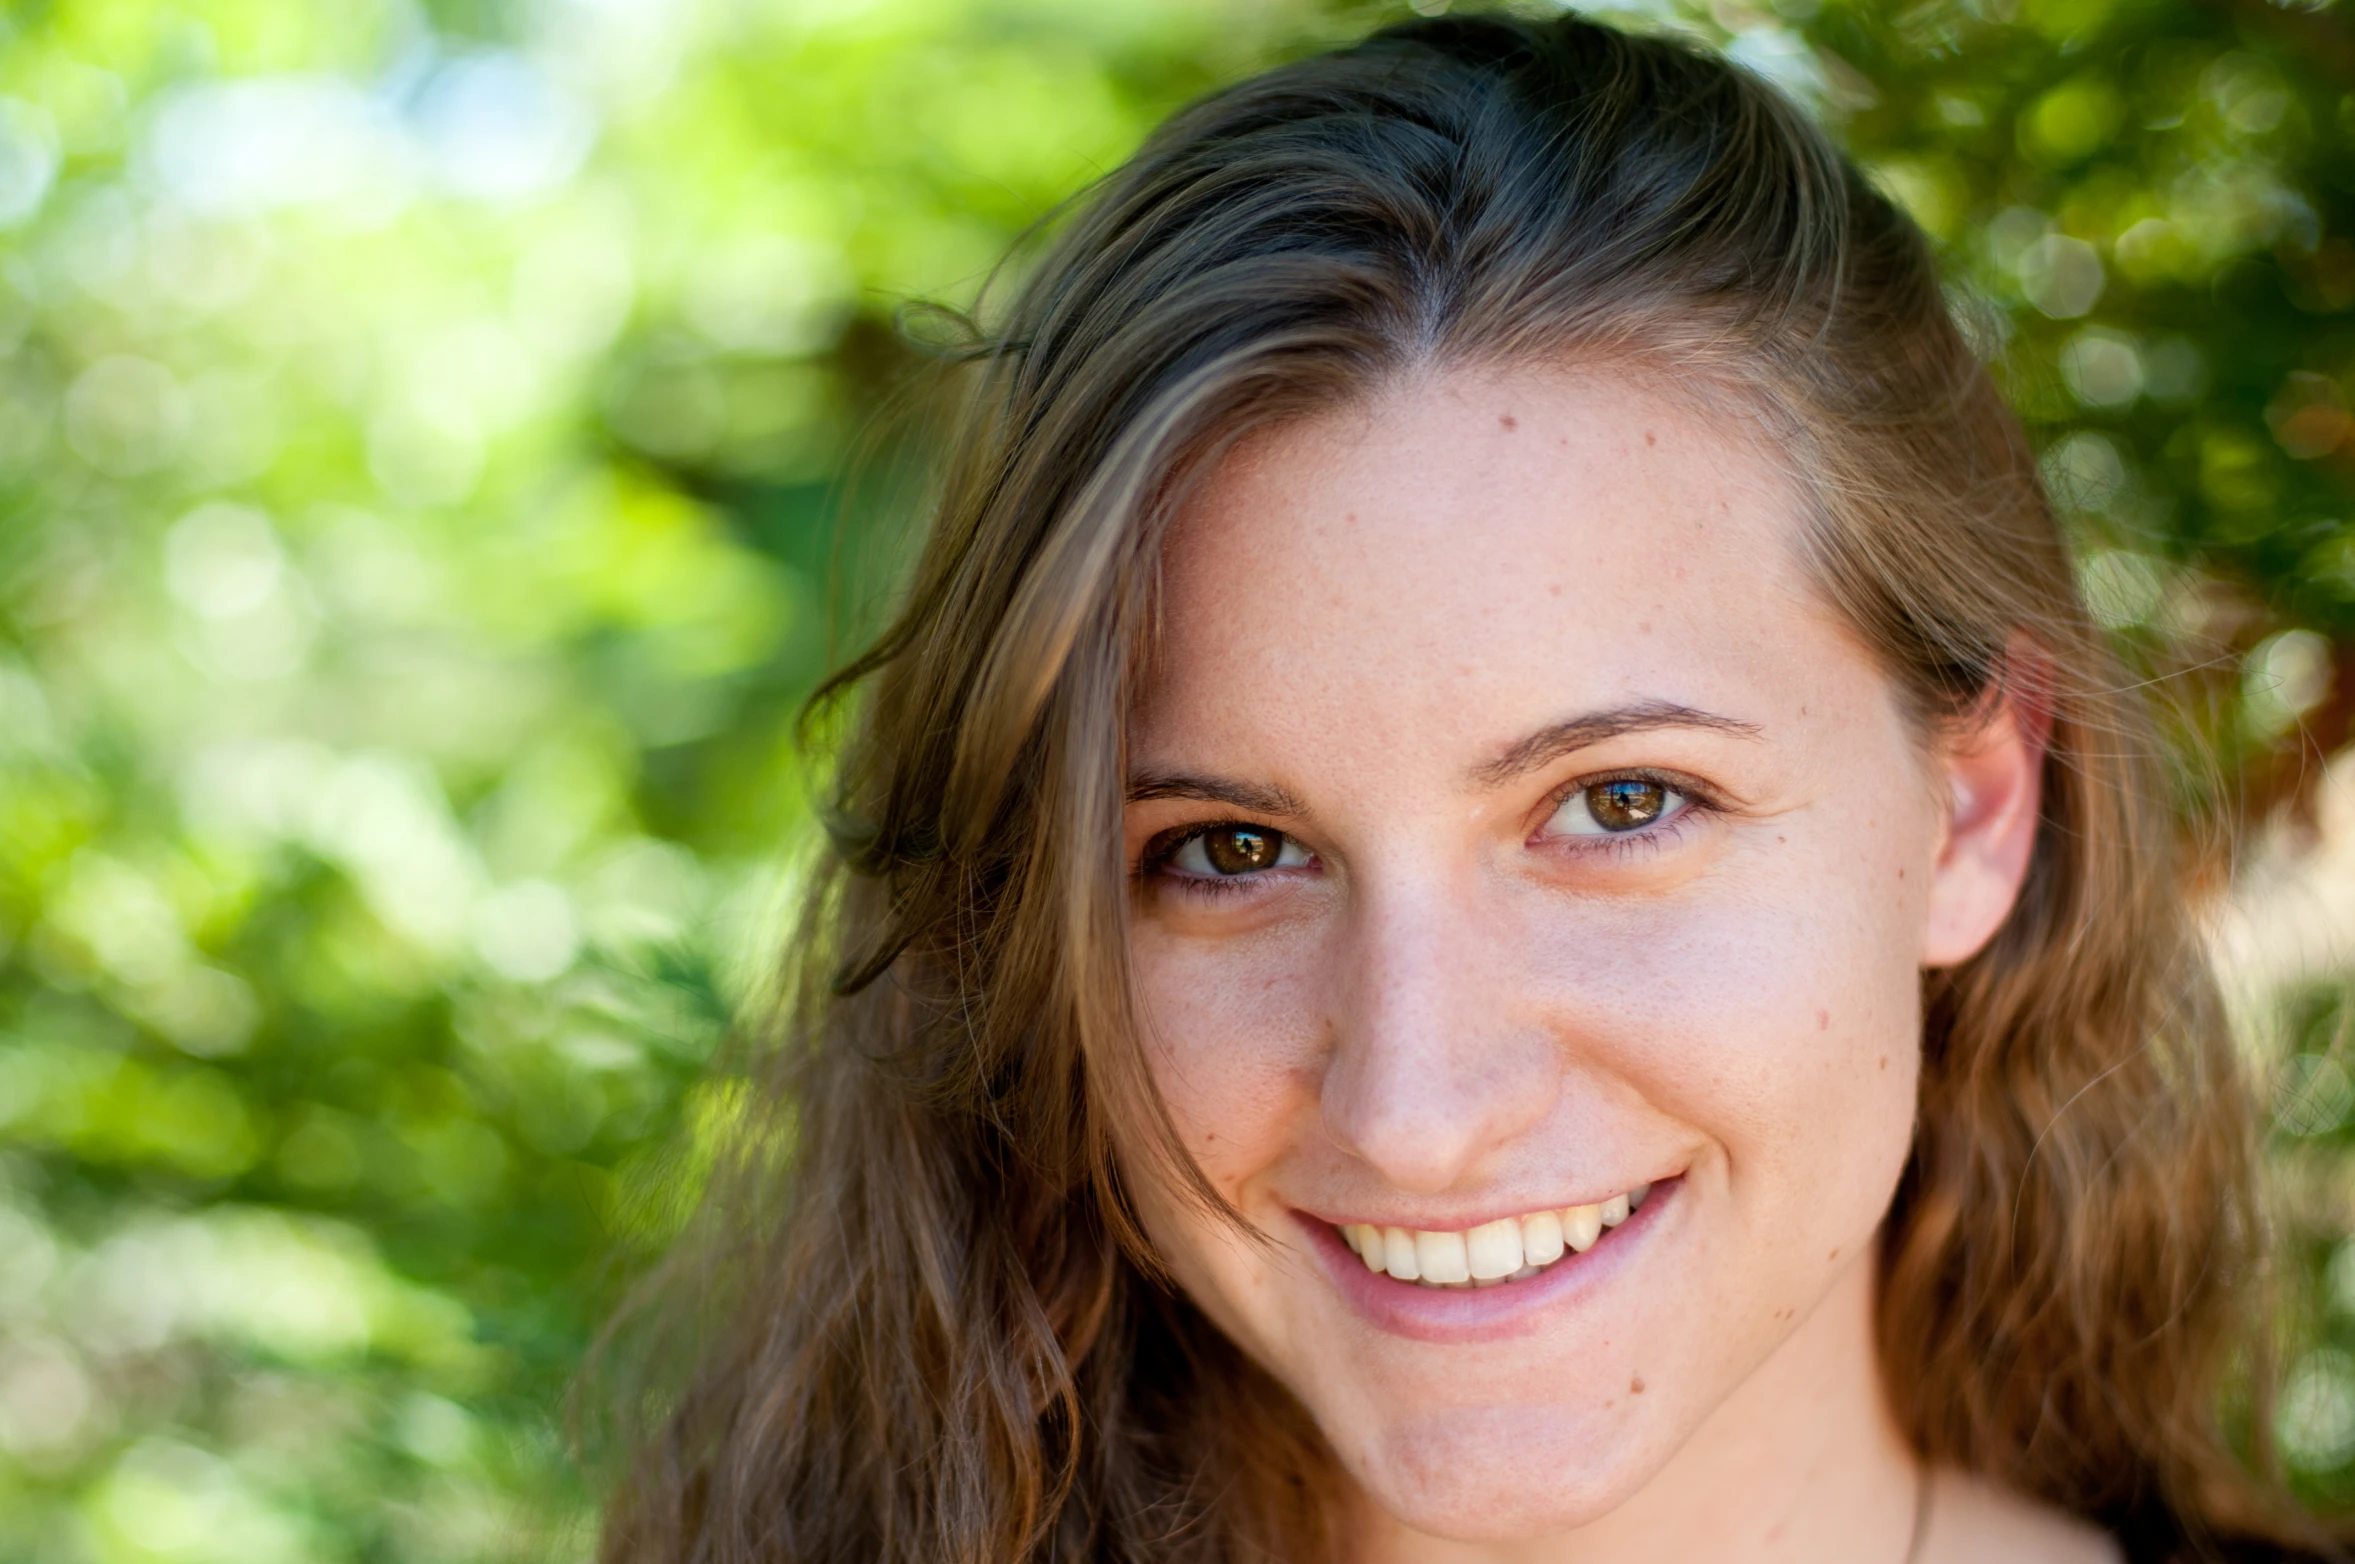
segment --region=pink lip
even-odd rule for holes
[[[1682,1190],[1680,1177],[1656,1182],[1642,1207],[1584,1254],[1567,1254],[1537,1277],[1490,1288],[1445,1290],[1402,1281],[1369,1269],[1329,1222],[1300,1212],[1293,1213],[1339,1291],[1355,1311],[1378,1329],[1413,1339],[1442,1344],[1478,1343],[1524,1334],[1538,1327],[1540,1316],[1600,1291],[1632,1262]]]

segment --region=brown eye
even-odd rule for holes
[[[1209,827],[1191,836],[1167,859],[1167,867],[1182,878],[1235,878],[1277,868],[1305,867],[1313,860],[1299,844],[1278,831],[1249,823],[1231,822]]]
[[[1206,860],[1216,873],[1236,875],[1273,867],[1279,859],[1283,839],[1279,833],[1252,826],[1225,826],[1206,832],[1201,839]]]
[[[1587,837],[1629,833],[1677,817],[1690,805],[1687,796],[1663,782],[1643,777],[1618,777],[1589,783],[1565,796],[1549,823],[1549,834]]]
[[[1605,831],[1623,831],[1636,828],[1658,819],[1667,810],[1670,792],[1658,783],[1639,779],[1617,779],[1595,784],[1585,790],[1588,814]]]

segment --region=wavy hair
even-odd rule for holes
[[[793,954],[793,988],[752,1074],[739,1140],[669,1278],[701,1303],[684,1389],[663,1402],[606,1520],[606,1564],[946,1564],[1315,1560],[1339,1555],[1332,1460],[1304,1412],[1161,1278],[1122,1198],[1113,1127],[1174,1147],[1136,1046],[1125,958],[1122,732],[1152,618],[1161,535],[1194,479],[1252,430],[1362,400],[1428,367],[1575,361],[1742,406],[1771,427],[1806,500],[1805,545],[1820,589],[1877,657],[1929,744],[2007,691],[2052,721],[2039,837],[2017,908],[1982,954],[1928,976],[1917,1141],[1883,1231],[1877,1345],[1891,1404],[1917,1452],[2113,1528],[2141,1558],[2205,1557],[2234,1536],[2310,1542],[2307,1525],[2232,1454],[2218,1419],[2228,1380],[2260,1381],[2249,1284],[2260,1275],[2254,1119],[2183,894],[2178,834],[2151,721],[2085,612],[2027,441],[1951,316],[1923,235],[1774,90],[1705,51],[1588,22],[1465,17],[1415,22],[1254,78],[1183,109],[1069,215],[978,348],[923,549],[895,624],[821,693],[850,717],[829,841]]]

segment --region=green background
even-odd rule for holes
[[[714,1097],[694,1083],[729,1017],[759,1004],[806,830],[813,765],[792,743],[796,702],[886,596],[920,448],[865,435],[915,360],[893,324],[908,300],[966,302],[1009,241],[1192,93],[1400,11],[1293,0],[65,0],[0,10],[0,1558],[51,1561],[463,1560],[581,1556],[591,1500],[565,1449],[563,1395],[601,1311],[676,1223]],[[1947,248],[1957,292],[2044,448],[2100,613],[2170,700],[2186,810],[2250,830],[2219,931],[2250,1050],[2269,1070],[2289,1304],[2278,1436],[2309,1494],[2355,1500],[2355,1282],[2341,976],[2355,961],[2355,829],[2319,762],[2346,743],[2355,689],[2355,7],[2181,0],[1789,0],[1778,8],[1662,2],[1641,20],[1707,35],[1809,100]],[[874,482],[844,487],[864,444]]]

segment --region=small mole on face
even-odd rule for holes
[[[1819,1009],[1817,1016],[1819,1031],[1828,1029],[1830,1017],[1827,1009]]]
[[[1840,1249],[1835,1246],[1830,1252],[1828,1258],[1830,1260],[1836,1261],[1841,1253]]]
[[[1897,870],[1897,878],[1902,881],[1906,875],[1906,870],[1902,867]]]
[[[1646,431],[1644,437],[1647,446],[1652,446],[1656,444],[1656,437],[1652,431]]]
[[[1630,1393],[1639,1395],[1644,1393],[1646,1387],[1643,1379],[1639,1376],[1631,1378]]]
[[[1517,420],[1512,414],[1505,414],[1500,417],[1500,426],[1509,432],[1518,428]]]
[[[1888,1056],[1884,1055],[1879,1057],[1878,1066],[1879,1069],[1885,1071],[1889,1065]]]

